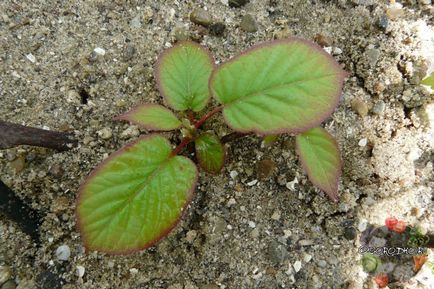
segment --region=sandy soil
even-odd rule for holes
[[[20,288],[165,288],[175,289],[266,288],[376,288],[360,266],[359,237],[369,224],[383,225],[385,217],[393,216],[434,231],[432,193],[433,104],[432,94],[418,83],[433,68],[434,52],[433,6],[430,1],[404,0],[398,8],[385,1],[358,0],[312,1],[254,0],[240,8],[230,8],[224,0],[190,1],[62,1],[46,0],[22,1],[2,0],[0,6],[0,119],[37,127],[74,132],[80,143],[78,148],[65,152],[29,147],[21,147],[0,151],[0,178],[33,207],[44,214],[40,245],[35,244],[8,219],[0,217],[0,265],[10,268],[9,286]],[[273,146],[264,146],[259,138],[249,137],[228,146],[227,166],[219,176],[201,175],[196,197],[183,221],[169,236],[152,249],[130,256],[112,256],[84,251],[75,224],[74,210],[77,187],[93,167],[109,154],[142,133],[135,126],[112,121],[113,117],[142,102],[161,102],[153,77],[153,66],[159,53],[180,38],[190,37],[209,48],[220,63],[255,43],[294,35],[317,41],[325,47],[349,73],[340,104],[325,126],[337,139],[342,152],[344,167],[340,189],[341,201],[335,206],[307,180],[295,155],[292,136],[282,136]],[[215,22],[223,22],[226,27],[223,35],[215,36],[189,19],[189,12],[198,7],[207,8]],[[241,18],[250,13],[257,22],[258,32],[251,33],[240,29]],[[54,253],[60,245],[68,245],[72,254],[67,261],[59,261]],[[230,131],[219,119],[206,126],[222,135]],[[264,169],[263,159],[272,164],[271,175],[251,186]],[[85,267],[83,277],[77,276],[77,266]],[[416,282],[403,288],[425,288]],[[93,53],[95,47],[104,49],[105,55]],[[297,261],[302,263],[297,273],[294,265]],[[179,135],[166,134],[175,142]],[[352,230],[358,235],[353,238],[347,232]]]

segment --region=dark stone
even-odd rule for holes
[[[241,29],[247,32],[256,32],[258,29],[258,25],[255,20],[253,16],[249,14],[246,14],[242,19],[240,25]]]
[[[224,32],[226,28],[226,26],[222,23],[218,22],[220,23],[215,23],[210,25],[209,28],[210,35],[219,37],[223,36]]]
[[[234,8],[238,8],[243,6],[249,2],[251,1],[249,0],[229,0],[228,3],[230,7]]]
[[[378,26],[382,29],[386,29],[389,23],[389,19],[388,19],[387,15],[382,15],[379,20],[378,22]]]
[[[61,289],[63,284],[63,279],[56,274],[55,274],[50,271],[44,271],[37,276],[37,284],[38,288],[43,289]]]
[[[190,20],[194,23],[199,25],[208,26],[211,24],[212,20],[211,14],[207,11],[203,9],[199,8],[197,9],[195,9],[190,15]]]
[[[346,239],[349,240],[354,240],[356,238],[357,234],[357,232],[355,228],[353,227],[346,227],[344,230],[344,234],[343,234]]]
[[[132,45],[127,45],[127,46],[124,51],[123,53],[123,57],[125,61],[128,61],[132,59],[136,52],[136,48]]]

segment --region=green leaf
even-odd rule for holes
[[[214,61],[210,53],[200,45],[190,41],[185,41],[178,44],[162,53],[158,60],[155,72],[155,76],[160,92],[169,106],[176,110],[183,111],[189,109],[197,112],[202,110],[208,102],[209,98],[208,81],[214,66]]]
[[[323,128],[317,127],[296,136],[296,149],[302,164],[310,179],[313,184],[325,192],[326,192],[330,199],[336,202],[338,201],[338,183],[341,172],[341,162],[339,150],[336,142],[332,136]]]
[[[197,137],[195,141],[196,154],[200,165],[205,171],[216,174],[219,173],[224,163],[224,148],[219,139],[216,135],[209,133],[205,133]]]
[[[210,89],[212,94],[224,106],[223,114],[228,125],[236,131],[245,132],[255,132],[261,134],[272,134],[288,132],[301,132],[318,125],[332,113],[336,106],[340,96],[345,74],[336,61],[322,49],[314,43],[298,38],[282,39],[255,46],[218,67],[213,73],[210,80]]]
[[[431,87],[431,89],[434,89],[434,72],[432,72],[429,76],[421,81],[421,84],[426,85]]]
[[[78,224],[87,250],[96,250],[114,254],[124,254],[147,248],[169,233],[181,218],[183,212],[192,198],[197,178],[197,169],[193,162],[184,156],[171,156],[171,145],[164,137],[157,135],[150,135],[133,142],[114,153],[97,167],[80,187],[77,208]]]
[[[119,116],[114,119],[126,120],[139,126],[150,130],[159,131],[164,131],[173,130],[178,128],[182,125],[179,119],[168,109],[160,105],[152,104],[144,104],[136,107],[126,113]]]

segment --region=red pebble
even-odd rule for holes
[[[393,229],[396,225],[398,222],[398,220],[396,218],[392,217],[391,218],[387,218],[385,222],[385,224],[389,230],[393,230]]]
[[[383,288],[387,286],[388,284],[388,278],[387,274],[381,274],[379,275],[378,275],[374,277],[374,281],[375,281],[379,288]]]

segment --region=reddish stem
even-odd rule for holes
[[[203,116],[200,120],[196,122],[194,126],[196,130],[197,129],[200,128],[201,125],[214,115],[219,112],[223,109],[223,106],[218,106],[220,107],[217,107],[213,110],[207,114]]]
[[[223,106],[219,106],[207,114],[205,115],[194,124],[194,130],[196,130],[201,127],[201,125],[214,115],[219,112],[223,109]],[[172,151],[171,156],[174,156],[181,152],[181,150],[193,140],[191,137],[184,137],[181,141],[181,143]]]
[[[171,156],[175,156],[176,155],[187,145],[192,141],[192,138],[188,137],[184,137],[179,145],[171,152]]]

